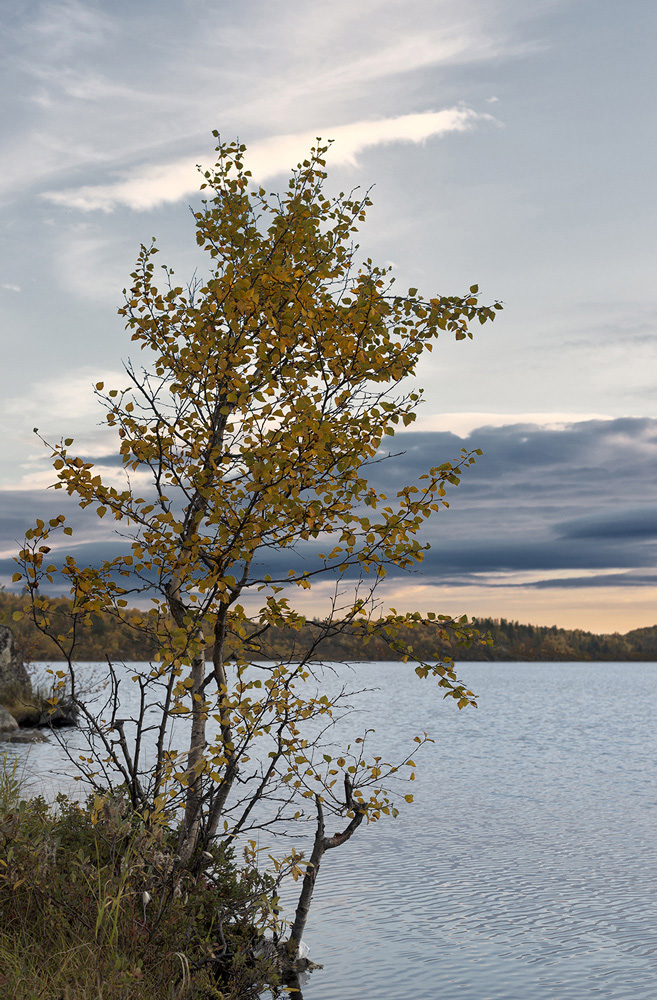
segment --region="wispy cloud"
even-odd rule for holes
[[[118,169],[158,156],[161,163],[188,150],[191,159],[203,149],[209,132],[217,126],[234,135],[247,129],[251,135],[296,132],[322,122],[357,120],[365,114],[396,114],[417,109],[417,85],[403,82],[437,67],[494,59],[518,45],[493,12],[486,14],[474,0],[428,4],[423,0],[412,0],[402,8],[392,0],[366,0],[308,4],[295,0],[254,0],[248,20],[223,4],[144,3],[127,11],[121,6],[71,0],[44,0],[33,10],[16,13],[0,42],[2,83],[19,99],[9,104],[3,124],[6,134],[0,161],[0,192],[33,191],[35,183],[58,184],[75,172],[99,166]]]
[[[117,32],[113,20],[99,8],[76,0],[57,0],[42,5],[40,16],[33,19],[33,33],[40,44],[46,46],[52,58],[69,56],[72,51],[77,52],[81,49],[87,50],[105,46],[108,40],[108,34]]]
[[[500,428],[521,425],[530,425],[546,430],[562,430],[570,425],[586,421],[601,421],[615,419],[610,416],[598,413],[580,413],[552,411],[548,412],[491,413],[476,411],[461,412],[421,415],[407,430],[402,428],[398,433],[403,434],[434,431],[449,432],[463,438],[467,437],[477,428]]]
[[[319,134],[335,141],[331,153],[331,164],[335,166],[355,164],[357,155],[369,147],[401,142],[419,143],[451,133],[465,131],[494,118],[465,107],[456,107],[436,112],[427,112],[373,120],[363,120],[335,127],[271,137],[252,144],[249,149],[248,165],[257,181],[265,180],[287,170],[308,152]],[[86,211],[98,210],[109,212],[121,204],[142,212],[165,203],[178,201],[198,190],[199,176],[195,165],[190,158],[186,157],[166,164],[152,164],[132,170],[124,179],[108,185],[89,185],[74,189],[45,192],[44,197],[53,203]]]
[[[407,29],[404,34],[395,38],[394,42],[379,47],[366,56],[352,59],[328,70],[316,80],[316,89],[352,85],[411,72],[433,65],[490,58],[496,54],[496,45],[490,37],[462,32],[411,32]]]
[[[40,492],[47,489],[55,480],[49,447],[43,446],[32,430],[38,427],[45,440],[54,443],[64,436],[74,436],[76,453],[100,456],[116,452],[115,434],[105,424],[103,411],[93,392],[93,384],[102,379],[107,385],[121,389],[129,383],[125,372],[109,370],[100,366],[75,369],[65,375],[48,377],[22,385],[19,394],[6,397],[0,401],[0,426],[11,429],[11,435],[7,437],[5,452],[14,459],[16,470],[11,477],[4,476],[2,518],[8,517],[7,498],[10,492],[31,491],[37,506]]]
[[[119,388],[128,384],[129,380],[124,372],[103,370],[99,368],[86,367],[71,371],[65,376],[43,378],[21,388],[20,395],[3,400],[0,409],[5,415],[29,417],[32,423],[42,423],[45,411],[49,420],[81,422],[98,417],[101,411],[93,390],[94,383],[102,379],[108,384]]]
[[[56,233],[54,241],[56,252],[53,268],[58,277],[62,287],[72,292],[78,297],[95,303],[102,302],[115,309],[121,299],[121,290],[126,284],[126,277],[130,271],[134,256],[134,247],[121,235],[116,235],[112,238],[92,221],[85,219],[62,227]]]
[[[19,293],[21,290],[21,286],[11,283],[2,283],[0,286],[3,290]]]

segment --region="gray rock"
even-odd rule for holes
[[[63,702],[52,711],[42,712],[36,724],[37,726],[44,727],[60,728],[77,726],[78,720],[78,710],[76,706],[66,702]]]
[[[8,742],[22,744],[31,744],[41,742],[48,742],[48,737],[43,733],[37,730],[19,730],[19,731],[9,734],[8,733],[6,738]]]
[[[7,625],[0,625],[0,692],[5,688],[13,688],[17,686],[31,693],[31,683],[25,666],[21,658],[16,652],[13,631]]]
[[[14,717],[4,707],[0,706],[0,733],[4,734],[11,733],[18,729],[18,723]]]

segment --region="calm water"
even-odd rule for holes
[[[349,843],[325,855],[305,938],[312,958],[325,966],[304,984],[304,1000],[457,1000],[624,1000],[651,1000],[657,993],[657,742],[654,716],[657,703],[657,664],[464,664],[460,672],[479,696],[479,709],[459,711],[401,664],[357,664],[351,677],[358,686],[375,687],[359,720],[381,733],[381,746],[402,747],[406,734],[427,730],[437,741],[419,757],[414,804],[404,808],[399,818],[360,828]],[[64,768],[56,746],[30,747],[29,767],[52,788]]]

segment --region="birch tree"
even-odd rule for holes
[[[202,173],[203,204],[194,213],[197,245],[205,256],[205,275],[182,287],[168,267],[157,267],[157,243],[142,245],[121,310],[142,362],[127,362],[124,387],[95,386],[108,425],[116,431],[125,480],[109,482],[64,439],[52,448],[57,487],[115,525],[122,551],[99,566],[81,567],[70,554],[59,565],[52,554],[61,548],[60,532],[71,533],[63,515],[29,531],[17,576],[32,593],[32,616],[59,643],[75,685],[75,637],[90,615],[101,611],[149,634],[159,650],[147,671],[135,675],[143,711],[127,725],[114,702],[103,720],[86,716],[96,741],[97,754],[81,764],[89,781],[106,786],[111,769],[148,822],[180,820],[179,856],[188,867],[217,839],[229,844],[250,831],[311,813],[317,828],[311,860],[287,857],[287,869],[305,880],[291,942],[299,942],[322,855],[350,838],[359,827],[397,810],[388,779],[414,770],[412,751],[428,737],[409,732],[409,754],[389,763],[368,756],[366,735],[358,734],[348,748],[324,749],[341,697],[327,695],[316,654],[322,639],[346,628],[385,637],[397,656],[414,659],[398,632],[411,621],[435,634],[436,658],[415,663],[415,671],[461,707],[474,703],[474,694],[458,680],[453,662],[440,656],[440,640],[449,630],[468,641],[468,621],[382,610],[376,596],[388,572],[419,569],[426,547],[419,536],[424,522],[448,507],[447,491],[475,456],[463,450],[387,496],[368,483],[368,468],[386,456],[397,427],[411,425],[422,395],[414,380],[419,361],[440,336],[471,338],[470,324],[492,320],[499,305],[481,305],[474,284],[462,295],[424,297],[414,287],[397,294],[388,268],[360,258],[354,238],[370,204],[369,194],[327,194],[326,151],[320,143],[294,171],[283,195],[272,195],[254,184],[244,162],[245,146],[218,141],[216,166]],[[74,613],[66,629],[57,624],[43,586],[58,569],[69,583]],[[311,624],[295,606],[295,594],[307,595],[319,584],[333,588],[322,612]],[[272,637],[297,633],[314,638],[281,657]],[[176,717],[188,720],[186,746],[171,745],[171,726]],[[343,832],[325,837],[325,814],[343,817]],[[146,728],[155,747],[155,761],[145,758]],[[127,620],[127,608],[137,603],[146,610]],[[145,721],[148,707],[157,707],[157,724]]]

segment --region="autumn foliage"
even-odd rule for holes
[[[469,324],[494,319],[496,307],[481,305],[474,284],[464,295],[424,297],[414,288],[397,295],[388,269],[359,259],[354,237],[370,203],[369,197],[326,193],[325,147],[319,145],[293,173],[284,195],[271,195],[253,184],[240,145],[218,143],[216,167],[203,173],[204,202],[195,214],[197,244],[205,256],[206,276],[183,287],[166,266],[158,270],[155,242],[142,246],[122,313],[144,365],[127,364],[126,387],[95,386],[109,426],[117,431],[124,480],[106,480],[64,440],[52,449],[58,484],[84,506],[116,523],[123,549],[100,566],[80,567],[72,556],[54,559],[65,518],[36,523],[21,554],[20,579],[31,595],[30,615],[37,628],[51,635],[73,669],[76,634],[97,615],[110,615],[122,629],[138,630],[154,649],[151,667],[139,679],[146,703],[160,706],[157,765],[136,759],[127,739],[115,740],[99,720],[86,720],[106,752],[110,746],[135,806],[161,823],[181,814],[179,852],[188,864],[217,836],[229,841],[248,830],[255,814],[283,795],[288,809],[278,816],[303,818],[309,803],[322,825],[325,810],[346,818],[349,835],[359,824],[396,811],[385,781],[405,762],[369,760],[362,734],[348,752],[318,753],[309,734],[330,722],[337,705],[324,692],[313,663],[320,641],[357,627],[366,639],[381,637],[461,708],[474,702],[474,695],[458,680],[450,656],[443,656],[445,638],[468,641],[468,621],[432,614],[421,625],[435,640],[434,657],[416,658],[403,630],[421,618],[381,608],[376,595],[388,572],[417,569],[423,560],[422,524],[448,506],[447,492],[475,457],[464,450],[388,496],[368,484],[368,464],[382,459],[397,427],[412,423],[421,394],[414,381],[418,361],[442,333],[460,339],[470,336]],[[293,599],[321,584],[325,610],[305,651],[281,652],[268,644],[272,636],[299,633],[307,624]],[[72,605],[68,627],[60,628],[41,586],[58,572],[68,581]],[[165,733],[175,716],[189,720],[188,745],[164,756]],[[244,787],[245,768],[256,747],[259,764]],[[253,664],[268,659],[275,650],[264,677],[254,673]],[[147,597],[149,610],[128,612],[131,604]],[[138,747],[144,719],[131,720]]]

